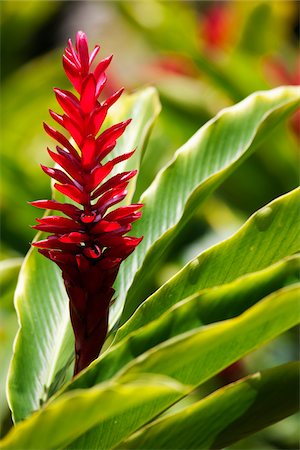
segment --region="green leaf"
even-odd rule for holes
[[[16,314],[13,305],[13,295],[16,284],[19,271],[23,259],[16,257],[0,261],[0,282],[1,288],[0,311],[0,359],[1,363],[0,380],[0,437],[2,433],[2,422],[9,413],[5,392],[6,377],[12,353],[13,341],[18,327]]]
[[[300,237],[298,232],[300,225],[299,209],[300,199],[300,189],[296,189],[270,203],[252,215],[242,228],[230,238],[210,248],[202,253],[187,265],[142,304],[133,315],[118,331],[115,338],[115,342],[119,341],[125,336],[138,328],[159,317],[173,305],[177,302],[204,289],[228,283],[246,274],[263,269],[279,260],[300,250]],[[218,320],[226,317],[226,302],[219,304],[220,309],[218,315],[219,319],[215,317],[211,321]]]
[[[300,283],[279,290],[273,293],[238,317],[185,333],[162,344],[154,351],[153,349],[146,353],[133,364],[125,370],[121,378],[125,380],[130,375],[141,373],[158,373],[173,377],[184,384],[198,385],[235,361],[292,327],[298,324],[300,320],[300,310],[299,305]]]
[[[266,134],[289,112],[294,110],[299,100],[299,92],[297,88],[291,87],[283,87],[268,91],[255,93],[238,104],[225,109],[205,125],[182,147],[177,151],[173,160],[159,173],[154,181],[140,199],[145,205],[142,219],[137,222],[134,227],[135,236],[144,235],[144,239],[130,258],[121,267],[117,282],[118,299],[111,309],[110,321],[113,325],[119,318],[120,304],[125,306],[121,321],[123,324],[143,300],[143,286],[145,278],[151,275],[151,271],[155,268],[156,261],[160,259],[165,251],[166,247],[207,196],[213,192],[253,150]]]
[[[68,387],[73,388],[91,386],[95,382],[102,382],[114,376],[126,365],[145,352],[166,341],[181,334],[208,324],[235,317],[242,313],[264,297],[281,288],[291,279],[295,280],[299,273],[299,266],[300,260],[299,256],[294,256],[264,270],[244,276],[230,283],[211,289],[205,289],[173,306],[153,319],[149,315],[149,322],[134,330],[128,331],[128,335],[123,335],[123,339],[119,342],[114,342],[110,349],[99,357],[88,370],[83,377],[76,380]],[[139,313],[143,312],[141,307]]]
[[[123,438],[137,429],[146,421],[149,414],[154,417],[159,412],[165,403],[171,403],[175,401],[186,392],[186,388],[166,377],[150,376],[145,375],[137,380],[123,384],[116,382],[104,383],[89,390],[79,391],[69,393],[45,407],[24,421],[16,425],[0,444],[0,449],[19,449],[34,450],[38,448],[43,450],[63,448],[78,437],[97,424],[103,431],[99,437],[99,445],[104,449],[110,448]]]
[[[299,362],[293,362],[251,375],[237,382],[218,390],[204,399],[174,414],[156,421],[139,431],[125,442],[119,444],[117,449],[169,449],[173,448],[180,449],[217,449],[226,447],[298,411],[299,385]]]
[[[277,336],[286,330],[299,323],[300,317],[299,301],[300,283],[277,291],[236,318],[189,332],[161,345],[159,349],[148,358],[144,357],[132,368],[128,369],[128,373],[138,373],[142,370],[144,374],[156,369],[156,364],[160,361],[159,372],[174,377],[180,381],[191,384],[199,383],[199,375],[202,379],[210,377],[247,353]],[[205,358],[207,363],[202,366],[201,373],[197,372],[200,358]],[[187,373],[182,369],[188,369]]]
[[[15,422],[21,420],[37,408],[59,387],[66,377],[70,378],[70,373],[66,373],[72,359],[74,343],[73,335],[69,319],[68,300],[63,283],[60,271],[55,264],[43,257],[35,250],[30,250],[23,265],[16,292],[16,308],[20,324],[20,329],[16,339],[14,353],[9,374],[8,391],[9,400]],[[138,164],[141,155],[149,132],[155,118],[159,112],[159,103],[155,89],[148,88],[131,96],[126,96],[116,111],[116,121],[132,116],[136,123],[136,127],[132,125],[126,132],[126,141],[121,142],[123,153],[131,151],[133,146],[137,146],[135,163]]]
[[[15,305],[20,325],[14,345],[14,352],[9,371],[8,386],[8,400],[13,413],[13,417],[15,421],[21,420],[32,411],[39,409],[48,396],[48,392],[57,372],[66,366],[73,350],[73,339],[68,310],[68,301],[60,271],[53,263],[42,256],[35,249],[31,249],[25,259],[20,274],[15,295]]]
[[[3,442],[2,448],[34,448],[38,447],[49,448],[60,448],[60,442],[67,446],[71,438],[75,438],[90,428],[89,432],[69,447],[78,449],[87,448],[109,448],[129,436],[134,430],[146,423],[197,386],[246,354],[262,345],[298,323],[300,319],[299,298],[299,285],[280,290],[266,298],[240,316],[220,323],[188,332],[170,340],[145,353],[122,370],[108,383],[102,383],[89,390],[76,390],[64,394],[51,402],[34,415],[15,427]],[[169,384],[159,392],[149,381],[141,387],[142,380],[151,373],[165,375],[180,381],[186,388],[175,386],[175,392],[171,390]],[[73,387],[79,388],[80,380],[86,382],[87,371],[74,380]],[[118,390],[125,390],[129,395],[107,394],[112,385]],[[92,385],[97,384],[96,376],[89,380]],[[144,394],[149,399],[149,405],[143,401]],[[129,384],[133,384],[133,389],[126,391]],[[120,421],[116,418],[117,410],[120,415]],[[133,423],[131,431],[126,427]],[[87,383],[82,383],[82,387],[87,387]],[[133,410],[132,401],[137,408]],[[146,389],[150,386],[150,392]],[[114,434],[115,429],[117,438]]]
[[[189,387],[190,392],[196,387],[218,373],[226,367],[300,322],[299,296],[300,292],[300,284],[292,286],[282,289],[270,295],[238,317],[205,327],[201,327],[173,338],[141,355],[118,372],[113,379],[117,380],[121,383],[126,383],[142,376],[146,373],[160,374],[171,377]],[[75,390],[95,385],[101,380],[100,365],[97,371],[91,370],[95,366],[93,362],[89,369],[79,375],[68,388]],[[94,446],[105,434],[106,430],[95,428],[70,448],[82,449],[84,442],[85,448],[106,448],[101,446]],[[162,408],[161,412],[172,404],[166,402]],[[150,421],[153,417],[150,413],[146,422]],[[134,355],[135,350],[134,346],[130,349]],[[128,415],[127,420],[132,420]]]

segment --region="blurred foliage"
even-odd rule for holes
[[[48,197],[50,193],[49,180],[37,165],[49,162],[45,146],[53,144],[43,131],[42,120],[48,120],[47,109],[54,106],[53,86],[68,88],[62,68],[57,64],[63,43],[78,29],[84,29],[92,41],[103,42],[103,55],[113,52],[116,59],[110,73],[111,77],[106,94],[123,84],[129,92],[143,85],[155,85],[160,93],[162,111],[153,131],[141,168],[139,195],[150,184],[158,170],[171,159],[175,151],[202,125],[222,108],[230,105],[256,90],[265,89],[282,84],[299,84],[298,13],[300,4],[296,1],[279,1],[273,2],[260,0],[248,2],[162,1],[157,0],[104,2],[100,1],[19,1],[1,0],[1,33],[2,133],[1,170],[1,300],[0,304],[1,372],[1,386],[3,386],[16,328],[16,320],[13,308],[13,293],[21,259],[28,249],[34,234],[29,225],[34,223],[37,212],[25,202]],[[194,217],[184,228],[161,265],[160,278],[152,280],[149,291],[153,291],[181,267],[193,255],[236,230],[241,222],[255,210],[280,194],[288,191],[297,185],[299,157],[298,153],[300,121],[297,115],[286,126],[278,128],[252,157],[236,171],[201,211],[195,211]],[[298,423],[293,417],[232,448],[297,448],[296,428]],[[294,358],[296,335],[291,333],[272,343],[272,364],[281,364],[284,353]],[[258,366],[257,355],[253,353],[245,362],[245,370],[255,370]],[[260,352],[259,361],[270,361],[270,348]],[[8,413],[1,391],[0,420]]]

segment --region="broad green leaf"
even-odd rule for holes
[[[10,361],[13,349],[13,344],[14,338],[18,328],[17,318],[13,311],[2,311],[0,307],[0,359],[1,363],[0,380],[0,439],[5,433],[7,428],[6,424],[7,420],[6,420],[10,415],[9,407],[7,402],[6,395],[6,379]]]
[[[112,307],[110,320],[113,325],[119,318],[120,304],[124,305],[126,297],[126,305],[120,322],[124,323],[142,301],[144,279],[151,274],[157,260],[161,258],[171,240],[207,196],[215,190],[245,158],[251,154],[255,147],[270,130],[289,112],[295,109],[299,99],[299,90],[294,87],[283,87],[268,91],[255,93],[236,105],[223,110],[213,119],[205,125],[182,147],[177,151],[173,160],[159,173],[154,181],[140,199],[145,205],[142,219],[135,224],[134,229],[135,236],[144,235],[143,240],[129,260],[125,261],[121,268],[117,282],[118,299]]]
[[[300,283],[284,288],[271,294],[238,317],[185,333],[162,344],[155,351],[151,350],[126,369],[120,378],[125,380],[130,375],[141,373],[158,373],[173,377],[183,383],[193,385],[199,384],[251,351],[260,346],[292,327],[298,324],[300,320]]]
[[[15,257],[0,261],[0,284],[1,288],[0,309],[0,359],[1,363],[0,378],[0,437],[2,433],[2,422],[9,413],[9,409],[7,404],[5,390],[6,380],[9,364],[11,357],[14,338],[18,327],[16,314],[13,305],[14,292],[17,281],[18,275],[23,259],[18,257]]]
[[[48,397],[48,391],[58,372],[67,365],[73,349],[73,339],[68,310],[68,301],[60,271],[48,260],[38,253],[35,249],[31,249],[27,255],[22,266],[15,294],[15,305],[20,325],[14,345],[14,352],[9,371],[8,386],[8,398],[15,422],[22,419],[29,413],[38,409]]]
[[[210,248],[202,253],[187,265],[142,304],[133,315],[118,331],[115,338],[116,343],[129,333],[138,328],[157,318],[175,303],[203,289],[221,285],[229,282],[248,273],[263,269],[279,260],[300,250],[300,237],[298,232],[300,225],[299,209],[300,201],[300,189],[296,189],[270,203],[252,215],[242,228],[230,238]],[[224,301],[224,307],[220,311],[219,318],[226,318],[226,306]]]
[[[130,434],[145,423],[149,414],[153,417],[159,412],[165,403],[171,403],[175,401],[187,391],[185,387],[165,377],[151,376],[144,375],[135,381],[123,384],[116,382],[104,383],[89,390],[81,390],[67,394],[34,414],[26,420],[17,424],[0,444],[0,449],[24,449],[29,450],[44,449],[61,449],[91,428],[96,425],[104,431],[99,438],[99,445],[106,449],[113,446],[125,436]]]
[[[71,439],[91,430],[69,447],[81,449],[84,441],[84,448],[110,448],[129,436],[134,430],[143,425],[200,384],[227,366],[296,324],[300,321],[299,294],[299,285],[280,290],[266,298],[240,316],[214,325],[194,330],[174,338],[142,355],[126,367],[107,383],[102,383],[88,390],[77,389],[72,392],[67,392],[15,427],[3,442],[1,448],[60,448],[61,444],[68,445]],[[142,385],[146,373],[148,378],[151,373],[169,376],[180,381],[186,388],[175,386],[168,379],[160,391],[150,380]],[[74,380],[73,387],[87,387],[86,379],[87,371]],[[95,376],[88,381],[94,385],[98,383]],[[119,390],[125,391],[127,395],[119,395]],[[129,385],[133,385],[133,389],[127,390]],[[144,396],[149,400],[148,405]],[[118,421],[117,410],[120,415]],[[129,424],[133,424],[129,430]]]
[[[110,349],[99,357],[88,370],[83,379],[75,380],[71,388],[83,387],[86,380],[96,379],[97,383],[107,380],[114,376],[125,366],[139,356],[162,343],[181,334],[208,324],[235,317],[242,313],[264,297],[281,288],[292,279],[296,279],[299,272],[300,256],[294,256],[259,272],[253,273],[216,288],[206,289],[178,303],[163,313],[139,328],[130,332],[118,343],[114,342]],[[89,380],[87,385],[92,386]]]
[[[119,444],[118,449],[182,449],[217,449],[226,447],[298,411],[299,385],[299,362],[291,362],[247,377],[237,382],[220,389],[204,399],[174,414],[156,421],[139,431],[125,442]]]
[[[300,284],[292,286],[282,289],[270,295],[238,317],[205,327],[201,327],[173,338],[141,355],[118,372],[113,379],[117,380],[121,383],[126,383],[140,377],[146,373],[150,373],[170,376],[185,385],[189,386],[190,391],[219,372],[226,367],[300,322],[299,296],[300,292]],[[81,449],[84,441],[85,448],[106,448],[94,445],[109,431],[102,428],[95,427],[89,433],[78,440],[70,447]],[[93,363],[90,369],[79,375],[69,387],[75,389],[86,388],[97,384],[101,378],[100,371],[92,371]],[[161,412],[172,404],[166,402],[162,408]],[[145,423],[150,421],[153,417],[150,412]],[[128,416],[126,420],[130,421],[132,417]],[[133,354],[136,349],[132,348]]]
[[[21,420],[41,405],[60,385],[64,379],[68,367],[72,361],[73,351],[73,335],[69,319],[68,300],[62,280],[60,271],[55,264],[43,257],[35,250],[30,250],[23,265],[16,292],[16,308],[20,323],[20,330],[16,339],[13,357],[9,376],[8,389],[9,400],[15,422]],[[136,122],[136,128],[133,124],[126,132],[126,139],[122,145],[122,152],[132,151],[132,146],[138,146],[135,157],[137,165],[153,121],[159,111],[159,104],[156,92],[152,87],[131,96],[126,96],[117,113],[117,120],[131,115]],[[70,373],[66,376],[70,379]]]

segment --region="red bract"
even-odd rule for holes
[[[121,262],[128,257],[143,238],[125,236],[131,229],[131,223],[140,217],[141,204],[120,207],[108,212],[109,208],[123,200],[127,194],[126,187],[136,171],[119,173],[104,181],[112,171],[115,165],[129,158],[133,152],[124,154],[104,163],[103,159],[114,149],[117,140],[124,132],[130,120],[112,126],[101,133],[98,133],[105,119],[109,107],[117,101],[123,90],[118,91],[102,103],[97,100],[106,82],[105,71],[113,57],[106,58],[98,63],[92,72],[91,65],[99,50],[99,45],[89,54],[86,34],[81,31],[77,33],[75,50],[70,39],[63,55],[63,64],[66,74],[78,93],[78,97],[69,91],[54,89],[57,100],[63,111],[63,115],[50,111],[51,117],[68,132],[75,142],[71,144],[66,136],[48,125],[44,124],[45,131],[59,143],[56,153],[49,150],[50,156],[62,169],[42,167],[43,171],[56,181],[55,188],[78,204],[62,203],[52,200],[42,200],[31,202],[34,206],[61,212],[69,217],[51,215],[37,220],[38,224],[33,228],[52,234],[45,239],[31,244],[39,248],[39,252],[53,261],[60,267],[69,299],[71,321],[75,336],[75,351],[76,357],[74,375],[90,364],[99,354],[107,334],[109,309],[114,293],[113,284],[116,278]]]

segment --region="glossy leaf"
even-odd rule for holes
[[[164,377],[150,376],[145,375],[137,380],[122,384],[117,382],[105,383],[88,390],[82,390],[70,393],[50,404],[16,426],[0,444],[1,449],[21,449],[34,450],[41,447],[43,450],[64,448],[72,441],[95,425],[102,429],[97,446],[101,444],[101,448],[110,448],[125,436],[140,427],[147,419],[149,415],[154,416],[159,412],[163,404],[173,402],[186,392],[186,388],[173,380]],[[130,416],[130,420],[124,419]]]
[[[238,317],[222,322],[185,333],[164,343],[154,352],[147,353],[124,372],[121,378],[125,380],[127,376],[139,373],[151,373],[152,371],[173,377],[182,383],[199,384],[246,354],[299,323],[300,317],[299,303],[300,283],[282,289],[270,295]]]
[[[14,353],[9,372],[8,387],[8,399],[15,421],[23,419],[28,413],[38,409],[48,397],[50,388],[55,378],[67,364],[73,351],[73,339],[71,327],[69,322],[68,301],[63,282],[59,269],[54,266],[52,262],[46,259],[32,248],[27,255],[22,266],[15,294],[15,306],[21,326],[17,334],[14,346]]]
[[[66,374],[68,366],[72,362],[73,348],[73,335],[69,320],[68,300],[63,283],[60,271],[55,264],[41,256],[36,250],[30,250],[23,265],[16,293],[16,307],[21,326],[15,344],[14,354],[9,375],[8,397],[15,421],[19,421],[38,408],[60,385],[66,376],[70,378],[70,372]],[[118,117],[128,117],[131,113],[135,117],[137,124],[126,131],[126,139],[123,143],[122,152],[131,151],[133,145],[139,146],[135,156],[137,165],[143,149],[145,141],[155,118],[159,111],[159,104],[155,90],[149,88],[133,95],[133,99],[129,96],[125,97],[124,102],[118,111]],[[139,114],[139,110],[144,110],[144,115]]]
[[[119,444],[117,449],[169,449],[173,448],[180,449],[217,449],[229,446],[243,438],[260,430],[298,411],[299,385],[299,362],[293,362],[284,365],[260,372],[220,389],[202,400],[174,414],[156,421],[142,429],[125,442]]]
[[[22,258],[16,257],[0,261],[0,284],[1,288],[0,311],[0,359],[1,363],[0,380],[0,437],[2,433],[2,421],[9,412],[5,394],[6,380],[9,364],[12,353],[13,341],[18,327],[17,320],[13,305],[13,297],[18,275],[22,261]]]
[[[213,192],[254,149],[256,144],[289,112],[295,108],[299,100],[298,88],[284,87],[268,91],[255,93],[236,105],[225,109],[205,125],[182,147],[177,151],[173,160],[159,173],[154,181],[139,200],[146,205],[143,210],[143,217],[134,227],[134,233],[145,236],[143,241],[130,259],[124,262],[117,280],[118,298],[111,310],[110,320],[112,325],[119,319],[120,304],[125,306],[121,322],[124,323],[142,301],[144,279],[151,274],[157,260],[161,258],[171,240],[209,194]]]
[[[291,279],[296,280],[299,272],[299,256],[294,256],[261,271],[244,276],[232,282],[215,288],[201,290],[196,294],[176,304],[159,315],[154,315],[149,321],[138,328],[129,330],[127,335],[123,334],[123,338],[120,342],[116,340],[107,352],[102,355],[88,370],[83,377],[74,382],[70,387],[84,387],[86,382],[91,386],[91,380],[96,378],[96,382],[104,381],[114,376],[127,364],[131,363],[136,358],[151,349],[181,334],[208,324],[235,317],[241,314],[264,297],[281,288]],[[135,315],[142,314],[142,307]]]
[[[97,378],[94,373],[93,379],[86,380],[87,372],[80,374],[73,384],[75,391],[65,393],[13,429],[3,442],[1,448],[35,448],[42,445],[44,449],[57,448],[68,445],[71,439],[91,430],[69,446],[73,449],[92,448],[110,448],[129,436],[134,430],[146,423],[180,398],[233,362],[300,322],[300,311],[298,307],[300,289],[299,284],[275,292],[236,318],[185,333],[147,352],[126,367],[107,383],[100,383],[97,387]],[[141,388],[142,380],[151,373],[165,375],[174,379],[186,386],[185,388],[174,385],[167,379],[167,386],[160,389],[154,388],[149,379]],[[82,390],[77,388],[87,387],[87,380],[94,388],[87,390]],[[122,418],[120,423],[116,417],[117,410]],[[149,406],[143,399],[144,395],[149,399]],[[130,431],[127,424],[131,424]],[[105,408],[98,407],[103,404]]]
[[[241,229],[230,238],[210,248],[202,253],[187,265],[142,304],[135,313],[116,333],[115,343],[134,330],[161,316],[170,307],[187,296],[192,295],[203,289],[221,285],[249,273],[263,269],[279,260],[296,252],[300,249],[300,237],[298,232],[300,224],[299,210],[300,198],[300,189],[296,189],[270,203],[260,210],[253,214]],[[219,318],[226,318],[226,301],[224,306],[220,305]]]
[[[201,327],[173,338],[141,355],[118,372],[113,379],[117,380],[122,383],[138,378],[146,373],[159,374],[169,376],[188,386],[190,391],[219,372],[226,367],[300,322],[299,296],[300,292],[300,284],[277,291],[270,295],[238,317],[205,327]],[[72,444],[71,449],[82,449],[83,445],[87,448],[106,448],[101,445],[95,445],[104,435],[103,428],[94,427],[92,430]],[[81,374],[68,388],[76,389],[85,388],[95,385],[102,379],[98,365],[98,370],[92,370],[93,362],[89,369]],[[162,408],[161,412],[172,404],[166,402]],[[135,348],[133,344],[129,349],[135,356]],[[147,422],[154,417],[149,414]],[[132,419],[127,415],[127,421]]]

